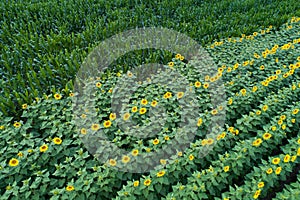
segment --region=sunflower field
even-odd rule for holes
[[[0,1],[1,16],[0,48],[0,199],[76,199],[155,200],[159,199],[176,200],[213,199],[217,200],[278,199],[296,200],[300,198],[300,2],[292,0],[284,1],[262,0],[212,0],[160,1],[122,0],[110,1],[98,0],[44,1],[24,0]],[[82,93],[76,89],[83,84],[77,82],[78,73],[88,55],[104,40],[114,35],[138,27],[164,27],[185,34],[202,46],[213,62],[215,70],[198,72],[199,63],[188,59],[188,55],[157,49],[142,49],[127,53],[114,61],[107,70],[96,76],[89,74],[82,87],[94,93]],[[164,77],[157,76],[150,67],[138,67],[150,63],[161,63]],[[91,98],[95,99],[94,107],[85,107]],[[146,135],[150,126],[155,135]],[[181,128],[190,123],[192,128]],[[116,113],[112,107],[123,110]],[[179,84],[183,77],[186,85]],[[170,83],[169,87],[158,82]],[[120,106],[118,102],[123,102],[126,106]],[[174,84],[178,89],[171,89]],[[100,130],[105,134],[98,134]]]

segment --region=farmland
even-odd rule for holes
[[[218,200],[235,199],[300,199],[300,194],[300,100],[300,3],[296,1],[239,0],[213,1],[141,1],[119,0],[110,2],[86,0],[70,1],[15,1],[0,2],[1,15],[0,44],[0,95],[0,199],[163,199],[214,199]],[[101,42],[125,31],[144,27],[163,27],[191,38],[210,56],[214,70],[206,71],[209,61],[193,60],[187,55],[162,49],[141,49],[126,53],[111,63],[109,69],[94,76],[93,71],[85,78],[86,59]],[[163,76],[150,74],[147,67],[142,66],[151,63],[159,63],[164,67]],[[93,99],[96,103],[94,107],[83,107]],[[105,138],[109,140],[109,145],[102,141],[104,137],[99,131],[104,132]],[[139,70],[145,76],[145,80],[138,79]],[[82,93],[80,89],[95,92],[91,94]],[[111,99],[127,104],[122,106]],[[128,126],[132,121],[139,126]],[[173,37],[161,35],[171,41]],[[186,85],[180,83],[182,76]],[[122,112],[113,109],[122,107]]]

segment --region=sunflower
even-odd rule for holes
[[[195,88],[196,87],[197,88],[201,87],[201,82],[197,81],[194,83]]]
[[[291,156],[287,154],[286,156],[285,154],[284,161],[286,163],[290,161],[290,158]]]
[[[179,59],[182,61],[184,60],[184,56],[181,55]]]
[[[123,120],[126,121],[130,118],[130,113],[125,113],[123,116]]]
[[[260,115],[261,113],[261,111],[259,109],[257,112],[256,110],[256,115]]]
[[[209,145],[213,144],[214,140],[211,138],[210,137],[207,141],[208,146]]]
[[[40,152],[46,152],[48,149],[48,145],[45,144],[43,145],[39,148],[40,150]]]
[[[299,109],[294,109],[292,113],[292,114],[296,115],[299,111]]]
[[[189,155],[189,160],[192,160],[190,161],[194,160],[194,155],[190,154],[192,155]]]
[[[167,161],[164,159],[160,159],[160,163],[163,165],[166,165]]]
[[[81,117],[81,118],[85,119],[86,118],[86,114],[82,114]]]
[[[66,188],[67,191],[73,191],[75,189],[74,186],[70,185],[69,184]]]
[[[74,97],[74,93],[70,92],[72,93],[69,93],[70,98],[71,97]]]
[[[247,89],[242,89],[241,92],[243,96],[245,96],[247,91],[245,90]]]
[[[258,188],[263,188],[264,186],[264,182],[259,182],[258,184]]]
[[[81,134],[85,135],[87,132],[85,128],[82,128],[80,132],[81,132]]]
[[[277,167],[275,171],[276,174],[279,175],[282,169],[281,167]]]
[[[117,160],[111,159],[110,158],[109,163],[111,166],[116,166],[117,162],[115,161]]]
[[[272,159],[272,163],[275,164],[275,165],[280,163],[280,158],[277,157]]]
[[[182,54],[176,54],[175,57],[176,59],[180,59],[181,55]]]
[[[139,185],[139,181],[134,181],[133,185],[134,187],[138,187]]]
[[[106,122],[105,120],[103,124],[105,128],[109,128],[111,125],[112,124],[110,120],[107,120]]]
[[[99,82],[97,82],[96,85],[97,88],[99,88],[103,85]]]
[[[281,70],[277,70],[275,71],[276,75],[277,75],[281,74]]]
[[[144,182],[144,183],[145,186],[149,186],[151,184],[151,180],[150,179],[146,179]]]
[[[280,118],[281,120],[285,120],[286,119],[286,115],[281,115]]]
[[[164,99],[167,99],[172,97],[172,93],[170,92],[166,92],[163,96]]]
[[[17,155],[20,157],[23,157],[23,153],[21,152],[20,151]]]
[[[225,138],[226,134],[226,132],[222,132],[220,136],[222,137],[220,138]]]
[[[253,196],[254,199],[256,199],[260,196],[261,190],[257,190]]]
[[[161,171],[156,174],[158,176],[156,177],[161,177],[165,175],[165,171],[163,170]]]
[[[137,149],[134,149],[132,152],[133,157],[134,156],[137,156],[139,152]]]
[[[256,92],[258,88],[256,87],[258,86],[253,86],[252,91],[252,92]]]
[[[217,109],[213,109],[211,112],[212,115],[215,115],[219,112],[218,111]]]
[[[62,143],[62,140],[60,138],[56,137],[53,139],[54,144],[58,144],[58,145]]]
[[[137,112],[138,109],[137,106],[133,106],[135,107],[132,107],[131,111],[134,113]]]
[[[265,140],[267,140],[271,138],[272,136],[272,134],[268,133],[264,133],[263,138]]]
[[[231,97],[228,102],[228,105],[231,105],[233,103],[233,99]]]
[[[292,156],[291,158],[291,162],[294,162],[297,158],[297,156]]]
[[[274,171],[273,170],[272,168],[268,168],[266,171],[267,174],[270,174]]]
[[[211,76],[207,75],[205,77],[205,81],[209,81],[210,77]]]
[[[234,132],[234,127],[228,127],[228,131],[232,133]]]
[[[209,83],[204,83],[203,86],[203,88],[207,89],[209,87]]]
[[[282,130],[285,130],[286,129],[286,125],[284,124],[281,126]]]
[[[99,124],[92,124],[91,128],[94,132],[95,131],[99,130],[100,127]]]
[[[264,105],[262,108],[263,111],[266,111],[268,109],[268,105]]]
[[[224,168],[224,172],[228,172],[230,168],[229,166],[225,166]]]
[[[271,127],[272,131],[276,131],[277,127],[275,126],[273,126]]]
[[[237,128],[235,131],[236,136],[237,135],[239,134],[239,130]]]
[[[128,77],[132,77],[133,75],[133,73],[129,71],[128,70],[127,75]]]
[[[253,141],[252,145],[257,147],[258,146],[262,143],[262,139],[260,138],[256,139],[255,141]]]
[[[155,145],[159,144],[159,139],[155,138],[157,139],[153,140],[153,144]]]
[[[282,119],[278,120],[278,125],[280,125],[284,122],[281,120]]]
[[[201,142],[202,147],[203,146],[207,145],[207,140],[205,139],[204,138]]]
[[[180,150],[177,154],[180,158],[183,154]]]
[[[203,122],[202,118],[199,118],[197,124],[197,126],[201,126],[201,125]]]
[[[111,120],[115,120],[116,118],[116,113],[110,113],[109,118]]]
[[[174,62],[169,62],[168,65],[169,67],[173,67],[174,66]]]
[[[168,135],[166,135],[165,137],[164,135],[164,140],[168,141],[170,139]]]
[[[154,99],[151,103],[152,108],[153,107],[156,107],[157,103],[156,99],[155,101]]]
[[[23,104],[22,107],[22,109],[25,109],[29,106],[27,104]]]
[[[142,105],[147,105],[148,103],[149,102],[145,99],[142,99],[141,102]]]
[[[185,92],[178,92],[177,95],[178,100],[179,99],[183,97],[184,93]]]
[[[21,123],[19,122],[15,122],[14,125],[14,127],[19,128],[21,125]]]
[[[145,108],[141,108],[139,112],[141,115],[146,113],[147,109]]]
[[[57,100],[59,100],[63,97],[59,94],[57,92],[54,96],[54,98]]]
[[[130,157],[125,155],[125,156],[122,157],[122,162],[126,164],[127,163],[130,161]]]
[[[16,158],[12,158],[9,162],[9,166],[16,167],[14,166],[18,166],[19,162]]]

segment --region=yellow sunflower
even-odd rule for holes
[[[275,165],[280,163],[280,158],[277,157],[272,159],[272,163],[275,164]]]
[[[40,147],[40,152],[46,152],[48,149],[48,145],[45,144]]]
[[[157,105],[157,101],[155,100],[154,99],[151,103],[151,106],[154,107]]]
[[[156,177],[161,177],[165,175],[165,171],[163,171],[165,170],[161,171],[156,174],[158,176]]]
[[[198,81],[196,81],[194,85],[195,85],[196,89],[197,88],[201,87],[201,83]]]
[[[9,166],[10,166],[14,167],[19,165],[19,161],[15,158],[12,158],[9,162]]]
[[[57,144],[58,145],[62,143],[62,140],[60,138],[56,137],[53,139],[54,144]]]
[[[126,164],[127,163],[130,161],[130,157],[125,155],[125,156],[122,157],[122,162]]]
[[[151,184],[151,180],[150,179],[146,179],[144,182],[144,183],[145,186],[149,186]]]
[[[74,186],[70,185],[69,184],[66,188],[67,191],[73,191],[75,189]]]
[[[19,128],[21,125],[21,123],[19,122],[15,122],[14,125],[14,127]]]
[[[99,124],[92,124],[91,128],[94,132],[95,131],[99,130],[100,127]]]
[[[59,94],[57,92],[54,96],[54,98],[57,100],[59,100],[63,97]]]
[[[105,128],[109,128],[111,125],[112,124],[110,120],[105,120],[107,121],[104,121],[103,125]]]
[[[159,144],[159,139],[155,139],[154,141],[153,139],[153,144],[155,145]]]
[[[224,172],[228,172],[230,168],[230,166],[225,166],[224,168]]]
[[[135,107],[132,107],[131,111],[134,113],[137,112],[138,109],[137,106],[133,106]]]
[[[116,118],[116,113],[110,113],[110,117],[109,115],[110,120],[115,120]]]
[[[146,108],[141,108],[139,112],[141,114],[145,114],[147,110]]]

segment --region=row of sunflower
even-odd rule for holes
[[[299,132],[297,137],[293,138],[289,140],[288,144],[281,146],[282,153],[268,158],[267,160],[262,160],[260,164],[256,167],[248,174],[245,175],[244,183],[240,186],[235,185],[235,187],[230,186],[229,191],[222,194],[223,200],[236,199],[255,199],[262,198],[266,197],[272,187],[279,185],[279,181],[283,181],[292,174],[294,168],[299,162],[298,156],[300,156],[300,145]]]
[[[274,95],[270,95],[260,106],[261,110],[259,115],[251,112],[245,117],[248,122],[237,124],[238,128],[228,127],[228,130],[219,132],[216,137],[199,140],[192,144],[190,148],[185,153],[179,152],[175,158],[176,160],[169,160],[168,164],[164,169],[167,173],[164,178],[168,180],[166,183],[156,176],[157,171],[150,173],[150,177],[148,177],[154,185],[159,183],[161,185],[167,190],[168,184],[173,183],[180,178],[185,178],[191,174],[193,170],[204,168],[208,167],[211,162],[219,155],[232,148],[236,142],[242,139],[249,139],[253,134],[246,133],[253,128],[251,124],[256,123],[256,128],[259,129],[263,128],[264,123],[258,123],[256,122],[269,118],[269,116],[275,115],[278,111],[287,107],[287,103],[291,101],[294,93],[300,92],[300,88],[299,86],[295,92],[290,85],[290,87],[284,88],[283,92],[280,92],[278,96]],[[145,188],[134,188],[132,182],[128,182],[126,187],[119,193],[123,192],[137,196],[140,198],[141,192],[139,191]],[[213,150],[203,157],[200,155],[207,151],[207,146],[213,146]],[[164,195],[164,189],[157,191],[156,189],[152,192]],[[142,182],[148,179],[143,178],[138,181]]]
[[[270,152],[276,150],[278,145],[284,144],[284,139],[292,137],[295,135],[295,131],[299,130],[299,126],[298,122],[300,119],[299,107],[300,103],[298,101],[295,105],[275,117],[271,118],[270,123],[265,127],[267,131],[258,131],[257,136],[249,139],[243,140],[236,144],[234,148],[227,153],[221,156],[219,160],[213,161],[209,169],[194,172],[192,176],[188,178],[187,184],[183,185],[180,183],[173,187],[173,191],[167,195],[167,199],[175,198],[176,199],[192,198],[196,197],[201,198],[206,198],[209,196],[220,196],[222,191],[226,190],[227,186],[239,181],[244,180],[240,176],[251,171],[254,166],[260,164],[262,158]],[[277,123],[284,118],[288,130],[283,130],[281,126]],[[272,127],[276,127],[275,131]]]

